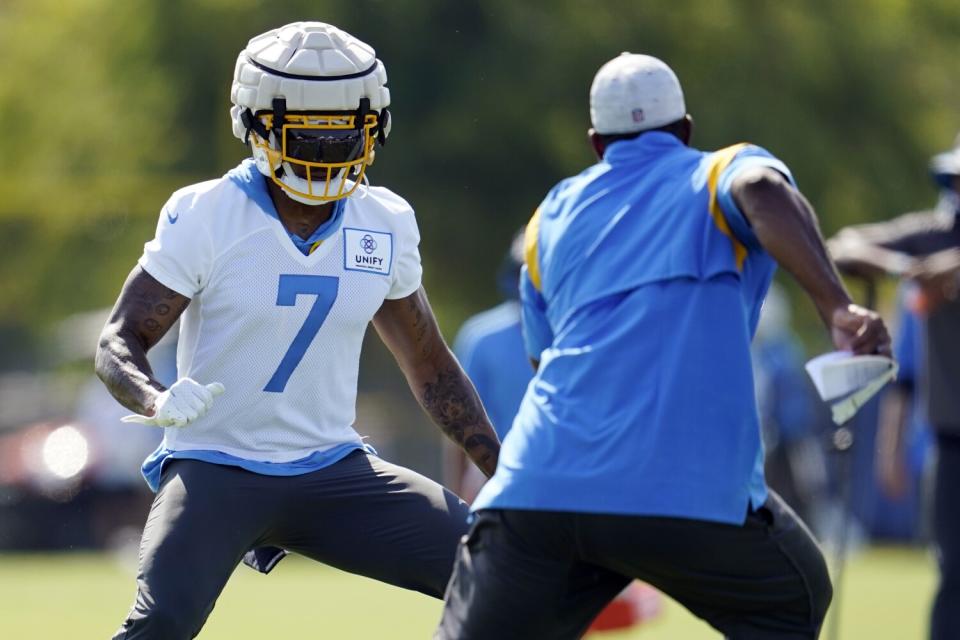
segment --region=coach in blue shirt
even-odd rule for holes
[[[676,75],[662,60],[625,53],[601,67],[591,87],[591,140],[600,162],[552,188],[527,227],[524,270],[520,282],[525,345],[538,369],[503,445],[497,471],[474,502],[475,522],[461,547],[437,638],[576,638],[600,608],[633,577],[654,584],[730,638],[816,638],[832,595],[824,560],[806,526],[765,486],[749,346],[777,262],[792,274],[813,300],[838,349],[890,354],[890,339],[878,314],[853,304],[826,252],[812,209],[796,188],[788,167],[763,149],[745,143],[707,153],[689,147],[692,125]]]

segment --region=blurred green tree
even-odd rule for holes
[[[221,175],[247,154],[228,128],[229,87],[236,54],[254,34],[299,19],[324,20],[338,25],[374,45],[389,71],[396,126],[370,177],[398,191],[415,205],[421,225],[427,284],[446,330],[496,298],[493,273],[511,237],[553,183],[592,162],[585,140],[588,88],[595,70],[622,50],[655,54],[673,65],[685,87],[688,108],[697,121],[696,146],[709,149],[745,139],[765,146],[788,162],[821,215],[825,231],[927,205],[935,196],[924,169],[929,154],[947,146],[960,125],[960,87],[952,64],[960,48],[960,5],[951,0],[864,0],[775,3],[758,0],[675,0],[671,3],[475,0],[357,0],[353,2],[237,0],[72,0],[9,0],[0,6],[0,38],[6,53],[0,96],[0,119],[5,125],[0,168],[0,340],[40,341],[52,324],[69,313],[109,305],[152,230],[161,204],[175,187]],[[800,324],[811,341],[820,334],[808,305],[800,307]]]

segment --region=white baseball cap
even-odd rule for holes
[[[625,52],[601,66],[594,79],[590,91],[590,111],[593,128],[599,134],[615,134],[632,133],[657,128],[681,119],[687,113],[682,90],[677,76],[663,61],[651,56]]]

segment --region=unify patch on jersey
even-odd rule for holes
[[[355,228],[344,228],[344,266],[345,270],[360,271],[385,275],[389,275],[391,271],[393,248],[393,237],[391,233]]]

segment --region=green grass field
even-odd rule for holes
[[[237,569],[199,638],[230,640],[298,638],[407,640],[429,638],[440,611],[440,603],[426,597],[353,576],[298,558],[288,558],[268,577],[244,568]],[[132,569],[107,555],[85,554],[0,555],[0,639],[108,639],[132,603],[134,584]],[[841,637],[845,640],[918,640],[925,637],[927,608],[935,583],[934,568],[928,555],[922,551],[893,548],[874,548],[857,554],[848,564],[842,598]],[[719,635],[670,601],[659,619],[628,633],[612,632],[594,634],[595,640],[686,640],[717,639]]]

